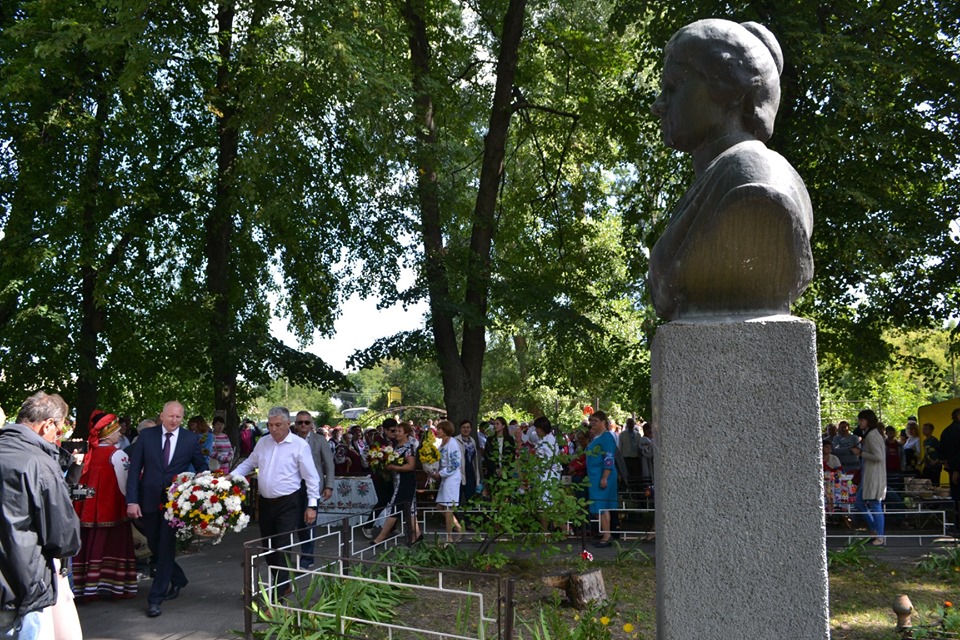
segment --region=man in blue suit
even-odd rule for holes
[[[163,517],[166,492],[176,475],[188,470],[191,464],[198,473],[208,469],[206,457],[202,455],[199,438],[196,434],[179,428],[184,416],[184,408],[178,401],[170,401],[165,404],[160,415],[161,428],[145,429],[127,452],[131,458],[127,484],[128,517],[141,518],[149,547],[157,562],[156,574],[149,594],[147,615],[154,618],[162,614],[161,604],[164,600],[176,598],[188,581],[182,569],[175,561],[176,545],[176,534]]]

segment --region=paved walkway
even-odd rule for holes
[[[140,583],[137,597],[132,599],[94,602],[77,605],[85,640],[224,640],[237,637],[230,631],[243,629],[243,604],[241,599],[243,572],[243,542],[259,537],[259,528],[255,525],[238,534],[228,534],[219,545],[205,544],[195,551],[177,555],[190,583],[182,590],[179,598],[163,603],[163,614],[155,619],[146,617],[147,597],[152,581],[147,580]]]

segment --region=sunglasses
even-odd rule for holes
[[[297,425],[308,425],[312,424],[312,420],[298,420],[294,423]]]

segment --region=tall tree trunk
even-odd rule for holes
[[[511,99],[525,14],[526,0],[511,0],[504,18],[500,52],[496,69],[497,77],[487,135],[484,140],[484,148],[473,218],[465,300],[467,311],[462,317],[461,346],[457,342],[454,322],[456,306],[450,298],[450,287],[446,270],[437,181],[436,148],[438,137],[434,115],[435,106],[428,87],[431,70],[431,52],[424,18],[426,10],[422,0],[405,0],[404,16],[410,30],[409,40],[414,78],[414,103],[416,118],[420,125],[417,131],[418,147],[416,160],[419,171],[417,189],[421,215],[422,238],[425,250],[425,274],[428,284],[432,327],[444,388],[444,398],[448,415],[455,421],[469,419],[476,425],[481,395],[482,369],[486,346],[486,332],[492,244],[496,229],[495,209],[502,177],[507,135],[512,114]]]
[[[525,383],[529,372],[529,367],[528,354],[529,348],[526,336],[520,333],[515,333],[512,337],[521,383]]]
[[[86,163],[79,188],[82,205],[81,214],[80,257],[81,284],[80,289],[80,327],[77,345],[78,359],[76,410],[77,420],[74,437],[87,437],[89,419],[99,402],[99,374],[98,351],[99,336],[103,326],[103,310],[97,299],[96,290],[101,275],[98,267],[103,251],[98,241],[98,227],[97,214],[101,205],[99,195],[101,180],[101,165],[106,124],[109,112],[107,96],[101,94],[97,99],[95,122],[92,139],[87,152]]]
[[[220,2],[217,14],[219,59],[216,82],[217,105],[220,112],[217,124],[217,170],[213,208],[206,220],[206,281],[207,293],[212,303],[209,340],[214,392],[214,411],[223,414],[229,431],[234,432],[238,423],[236,392],[238,379],[236,357],[232,344],[235,333],[230,261],[233,227],[233,210],[236,186],[234,178],[239,149],[239,133],[237,129],[237,106],[235,77],[231,55],[235,13],[233,3]]]
[[[529,348],[528,341],[525,335],[521,333],[515,333],[512,337],[521,385],[526,385],[529,372]],[[536,400],[530,399],[524,407],[525,411],[533,415],[545,415],[543,409]]]

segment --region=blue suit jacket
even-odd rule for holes
[[[126,499],[128,504],[133,503],[139,504],[142,512],[147,513],[159,511],[166,500],[166,492],[176,475],[187,470],[191,464],[197,472],[208,470],[207,459],[202,455],[199,438],[195,433],[181,429],[177,437],[177,443],[168,466],[164,466],[162,437],[166,430],[161,426],[143,430],[133,445],[126,451],[130,458],[130,468],[128,473]]]

